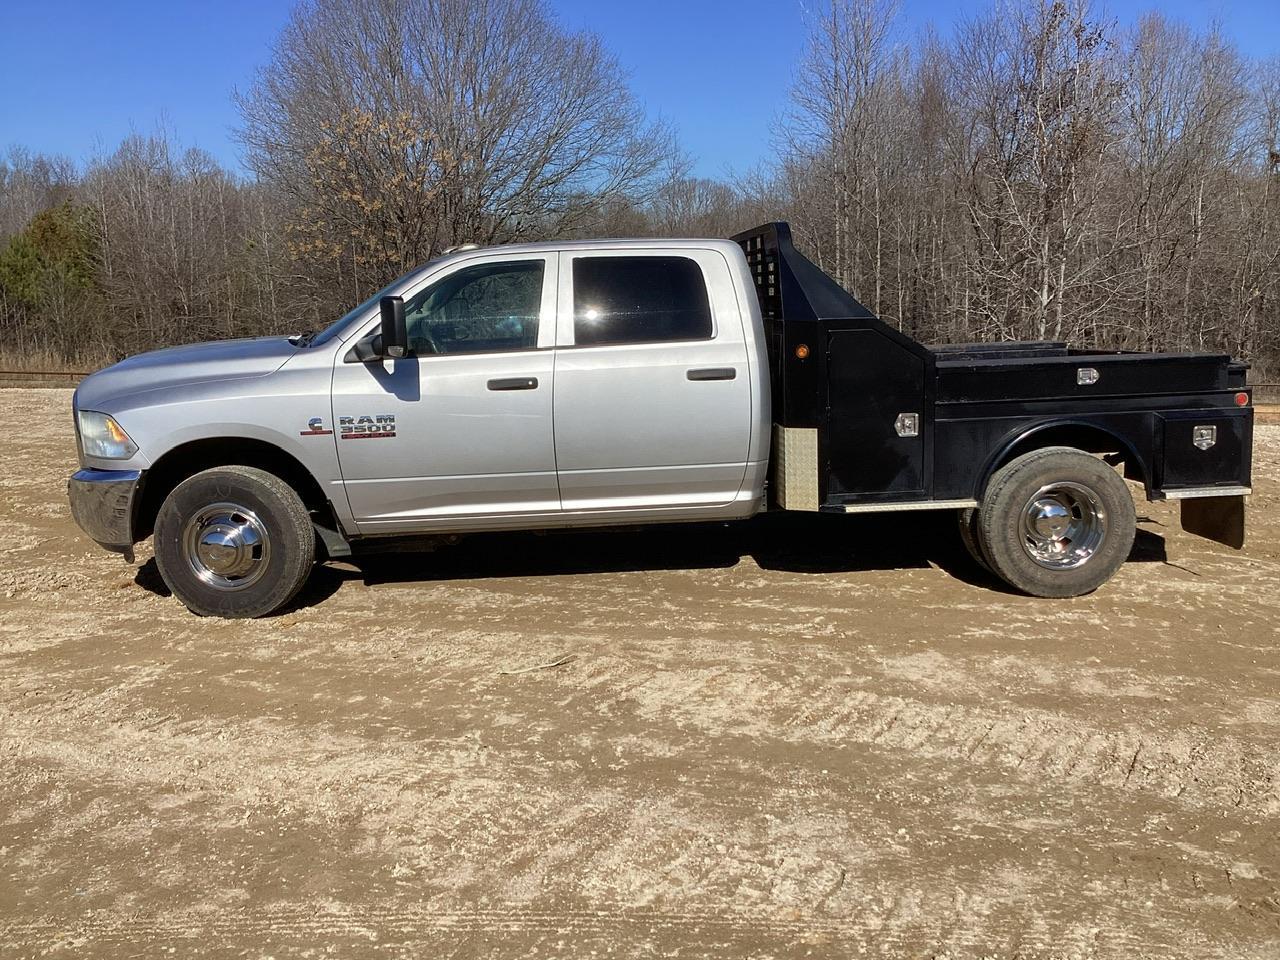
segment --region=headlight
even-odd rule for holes
[[[137,446],[113,418],[105,414],[92,411],[80,411],[78,415],[79,432],[82,451],[85,456],[106,459],[128,459],[137,452]]]

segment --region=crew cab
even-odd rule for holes
[[[1145,354],[1076,350],[1056,342],[926,347],[884,323],[794,248],[786,223],[770,223],[729,239],[560,242],[456,250],[402,277],[318,334],[205,343],[161,350],[126,359],[83,380],[73,398],[80,467],[68,485],[73,516],[94,541],[133,560],[133,547],[150,535],[159,571],[174,595],[196,614],[246,618],[271,613],[294,598],[316,561],[478,531],[745,519],[765,510],[846,512],[936,509],[956,511],[960,535],[976,561],[1019,590],[1041,597],[1071,597],[1099,588],[1127,558],[1136,532],[1130,478],[1149,499],[1181,499],[1184,527],[1241,547],[1251,464],[1252,408],[1243,365],[1216,354]]]

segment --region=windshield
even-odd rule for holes
[[[306,342],[310,346],[319,346],[333,339],[349,324],[375,307],[382,296],[387,295],[402,287],[415,276],[421,273],[431,263],[428,263],[393,281],[356,307],[327,327],[317,335]]]

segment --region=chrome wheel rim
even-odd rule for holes
[[[264,575],[270,556],[270,541],[266,527],[251,509],[231,502],[219,502],[202,508],[187,521],[182,538],[182,550],[189,567],[198,579],[210,586],[223,591],[243,590],[253,585]]]
[[[1039,565],[1052,570],[1072,569],[1085,564],[1096,554],[1106,536],[1107,516],[1100,496],[1088,486],[1074,482],[1059,482],[1043,486],[1029,498],[1022,513],[1021,525],[1022,545],[1029,558]]]

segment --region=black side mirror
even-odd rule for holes
[[[381,329],[381,356],[394,358],[405,357],[408,353],[408,339],[403,298],[398,296],[385,296],[380,299]]]

